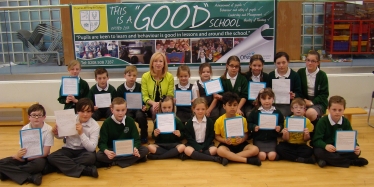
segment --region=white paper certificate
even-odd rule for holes
[[[106,108],[110,107],[111,103],[111,94],[109,93],[105,93],[101,94],[95,94],[95,106],[97,106],[99,108]]]
[[[143,104],[142,103],[142,94],[139,92],[125,92],[125,97],[127,104],[127,108],[130,109],[142,109]]]
[[[286,120],[286,126],[288,131],[291,132],[303,132],[306,126],[306,118],[298,117],[287,117]]]
[[[176,130],[175,123],[174,113],[168,113],[166,114],[156,114],[157,128],[158,129],[160,130],[161,134],[164,133],[171,133]]]
[[[275,103],[278,104],[290,104],[290,79],[272,79],[272,87],[273,91],[275,94]]]
[[[133,139],[130,139],[126,140],[113,140],[113,150],[116,154],[116,156],[125,156],[132,155],[133,153],[134,148],[133,144],[134,140]]]
[[[215,79],[210,81],[204,82],[204,86],[206,93],[207,96],[216,93],[222,92],[223,90],[222,84],[220,79],[218,78],[219,79]]]
[[[260,129],[275,129],[276,125],[277,127],[278,119],[278,114],[261,114],[260,112],[259,116],[259,120],[258,124]]]
[[[244,135],[243,121],[242,117],[235,117],[233,118],[229,118],[225,119],[225,127],[226,137],[243,137]]]
[[[78,96],[78,77],[62,77],[62,84],[61,95],[64,96],[71,95]]]
[[[61,137],[75,135],[77,134],[76,128],[77,120],[78,117],[75,115],[74,110],[75,109],[67,109],[69,110],[64,110],[54,111],[55,116],[56,118],[56,122],[58,129],[58,136]]]
[[[176,106],[191,106],[192,94],[192,92],[190,90],[186,91],[180,90],[176,90],[175,93],[176,102]]]
[[[354,152],[354,150],[356,146],[356,141],[357,131],[336,131],[335,145],[336,151],[345,152]]]
[[[20,132],[21,148],[26,148],[27,151],[26,154],[22,157],[25,158],[37,156],[43,155],[42,138],[41,130],[40,128],[37,128],[33,129],[21,130]]]
[[[260,90],[266,87],[266,83],[264,82],[251,82],[250,80],[248,87],[248,100],[254,100],[256,99],[258,95]]]

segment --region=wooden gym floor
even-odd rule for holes
[[[374,128],[369,127],[366,122],[367,116],[363,115],[361,116],[353,116],[353,128],[358,131],[358,142],[363,151],[361,156],[369,160],[369,165],[362,167],[339,168],[328,166],[324,168],[319,168],[317,164],[313,165],[280,161],[273,162],[265,161],[260,167],[238,163],[230,163],[225,167],[217,163],[190,160],[182,161],[178,159],[158,160],[149,160],[145,163],[136,164],[127,168],[122,169],[116,166],[109,169],[103,168],[98,169],[100,178],[96,179],[90,177],[72,178],[59,173],[53,173],[43,177],[43,181],[41,186],[115,186],[119,187],[136,186],[142,187],[155,186],[168,186],[172,187],[193,186],[199,187],[206,186],[234,186],[257,187],[336,187],[374,186]],[[19,148],[19,130],[22,126],[10,126],[6,127],[0,127],[0,148],[1,146],[0,159],[15,154]],[[0,186],[20,186],[12,181],[8,180],[6,181],[0,181]],[[55,144],[51,149],[52,152],[62,147],[62,141],[55,139]],[[374,116],[370,119],[374,124]],[[24,184],[28,186],[34,186],[34,184]]]

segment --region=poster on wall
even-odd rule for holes
[[[266,1],[225,1],[156,3],[158,2],[139,3],[103,4],[71,5],[73,28],[73,33],[76,59],[80,61],[84,67],[95,66],[119,66],[129,64],[139,65],[148,64],[153,53],[160,52],[165,54],[169,64],[184,64],[209,62],[213,63],[225,63],[230,56],[235,55],[239,57],[242,62],[249,62],[250,57],[255,54],[261,54],[266,62],[273,62],[275,43],[275,0]]]

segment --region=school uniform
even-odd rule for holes
[[[327,115],[329,116],[325,116],[320,119],[315,129],[315,133],[312,141],[314,148],[314,153],[317,158],[323,160],[328,164],[333,166],[342,167],[348,167],[355,163],[353,163],[359,156],[352,152],[328,152],[325,148],[327,144],[335,145],[336,131],[352,130],[351,124],[347,118],[341,117],[337,124],[331,118],[331,114]],[[358,146],[357,140],[356,145]]]
[[[71,136],[65,137],[65,142],[62,148],[54,152],[47,157],[50,164],[59,169],[63,173],[68,176],[73,177],[80,177],[83,171],[87,166],[91,166],[95,164],[96,159],[95,154],[96,147],[98,142],[99,132],[100,128],[98,124],[94,119],[90,118],[86,123],[82,123],[82,130],[84,132],[80,135],[76,134]],[[62,137],[55,136],[56,138],[61,139]],[[76,117],[79,118],[79,116]]]
[[[280,159],[282,159],[292,161],[297,161],[298,158],[308,158],[312,157],[313,153],[313,149],[307,145],[308,141],[304,141],[304,132],[289,132],[289,140],[280,142],[277,146],[276,149],[278,155],[279,153]],[[312,124],[308,118],[306,118],[306,128],[307,128],[309,132],[313,132],[314,128],[313,124]],[[286,124],[286,121],[284,121],[284,124]]]
[[[38,158],[31,160],[25,159],[25,161],[19,161],[11,157],[7,157],[0,160],[0,172],[3,176],[4,175],[17,183],[21,185],[21,184],[25,183],[30,175],[36,174],[42,172],[47,162],[46,158],[42,157],[43,158]],[[54,140],[52,132],[52,127],[50,126],[46,123],[45,122],[42,128],[41,127],[42,138],[42,142],[41,142],[43,147],[48,146],[53,146],[54,142]],[[26,125],[20,130],[32,129],[30,128],[32,128],[30,123]],[[34,138],[38,138],[40,137],[36,137]]]
[[[176,111],[177,109],[176,115],[181,121],[184,124],[193,116],[191,106],[176,106]],[[191,91],[191,92],[193,95],[192,90],[193,84],[188,83],[186,86],[181,86],[183,85],[177,84],[175,86],[175,90]]]
[[[148,125],[146,113],[140,109],[127,109],[126,116],[128,116],[134,119],[139,124],[139,128],[141,129],[140,135],[141,133],[141,139],[147,139],[148,137]],[[141,93],[141,84],[136,82],[135,83],[133,86],[134,87],[128,87],[125,81],[125,83],[120,85],[117,89],[117,96],[125,98],[125,93],[130,92],[137,92]]]
[[[252,131],[253,139],[253,144],[257,146],[259,148],[260,152],[269,152],[276,151],[277,139],[279,133],[274,130],[268,130],[260,129],[256,132],[254,131],[256,126],[260,126],[259,121],[259,115],[260,113],[269,114],[278,114],[278,122],[277,126],[280,126],[280,131],[283,129],[284,125],[284,117],[281,112],[281,111],[277,110],[274,106],[270,109],[268,110],[263,109],[261,105],[256,111],[251,112],[251,113],[248,120],[248,129]]]
[[[314,105],[310,107],[315,109],[320,117],[325,113],[327,108],[328,102],[329,93],[328,80],[326,73],[321,70],[318,67],[315,72],[309,73],[307,69],[305,68],[300,68],[297,73],[299,74],[301,82],[301,90],[304,98],[312,101]]]
[[[177,118],[175,118],[176,127],[177,128],[175,129],[180,131],[180,137],[177,136],[172,133],[162,134],[160,134],[156,137],[154,134],[154,130],[157,129],[157,121],[155,121],[154,129],[152,132],[152,137],[155,141],[155,143],[154,144],[158,146],[155,153],[153,154],[148,154],[147,158],[150,159],[164,159],[176,157],[179,153],[178,149],[175,147],[180,144],[181,144],[181,142],[185,137],[185,125]]]
[[[267,83],[269,80],[269,75],[266,73],[262,72],[260,75],[256,76],[253,75],[252,72],[248,72],[244,75],[247,79],[249,85],[249,82],[263,82]],[[243,111],[247,120],[248,120],[250,114],[254,107],[253,102],[253,100],[247,100],[244,106],[244,111]]]
[[[234,77],[230,77],[228,73],[226,73],[226,77],[223,77],[222,75],[221,79],[222,85],[224,92],[232,92],[237,94],[242,100],[243,97],[246,101],[248,97],[248,82],[245,76],[240,73],[239,73]],[[226,112],[224,108],[223,109],[223,104],[221,101],[217,102],[221,104],[219,104],[220,115],[222,115]],[[242,109],[241,107],[242,112],[244,112],[244,107],[246,105],[243,105]]]
[[[208,106],[210,106],[213,100],[213,95],[211,95],[207,96],[205,90],[204,84],[201,80],[197,80],[194,85],[192,89],[192,91],[196,93],[196,91],[199,92],[199,96],[202,97],[203,97],[207,100]],[[216,120],[219,116],[219,112],[218,101],[217,104],[215,108],[214,107],[212,111],[211,112],[209,117],[214,123]],[[197,99],[197,96],[196,97]]]
[[[282,76],[278,74],[277,69],[269,73],[269,78],[266,87],[272,88],[272,80],[275,79],[290,79],[290,92],[291,90],[294,94],[295,92],[295,98],[301,97],[302,99],[303,97],[303,95],[301,89],[301,83],[299,75],[295,71],[290,68],[288,68],[288,70],[286,74]],[[277,104],[276,102],[275,106],[278,110],[282,112],[283,116],[290,116],[292,113],[290,109],[290,104]]]
[[[78,101],[80,98],[84,98],[87,97],[90,89],[88,83],[80,77],[79,77],[78,81],[79,85],[78,92],[78,96],[74,96]],[[62,86],[61,84],[59,92],[59,98],[56,100],[58,100],[60,104],[64,104],[64,110],[74,108],[75,111],[75,103],[72,102],[66,103],[66,100],[67,96],[63,96],[61,95],[62,91],[61,92]],[[77,112],[76,110],[75,112]]]
[[[111,101],[116,97],[117,97],[116,89],[113,86],[108,83],[107,82],[107,86],[104,89],[99,87],[96,83],[94,86],[92,86],[87,97],[93,101],[94,105],[95,106],[96,106],[96,102],[95,97],[96,94],[105,94],[109,93],[111,97]],[[107,108],[99,108],[95,111],[93,112],[92,117],[93,119],[97,121],[101,119],[102,118],[107,118],[111,116],[112,114],[110,107],[105,107]]]
[[[142,146],[140,141],[139,134],[137,127],[136,127],[134,119],[128,116],[125,116],[122,121],[117,121],[113,114],[111,117],[105,120],[100,130],[100,136],[98,146],[99,150],[96,155],[98,166],[103,167],[113,165],[117,165],[123,168],[133,165],[136,162],[142,159],[145,159],[146,154],[148,153],[148,149],[146,147]],[[109,157],[103,151],[108,150],[113,151],[113,140],[124,140],[127,139],[132,139],[135,141],[133,146],[137,148],[141,157],[138,157],[133,155],[127,156],[117,156],[112,159],[107,158]]]

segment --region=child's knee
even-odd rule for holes
[[[150,153],[155,153],[157,149],[157,147],[153,144],[149,144],[151,145],[147,145],[149,146],[147,147]]]
[[[176,145],[178,146],[176,147],[179,153],[181,153],[185,150],[186,146],[183,144],[178,144],[180,145]]]
[[[266,153],[264,152],[259,152],[258,157],[261,161],[267,160],[266,159]]]
[[[270,161],[274,161],[276,159],[277,153],[275,152],[269,152],[268,154],[268,158]]]
[[[189,146],[184,149],[184,153],[188,156],[192,156],[191,155],[194,150],[195,149]]]
[[[209,151],[210,155],[216,155],[217,153],[217,147],[212,146],[212,147],[209,148]]]

